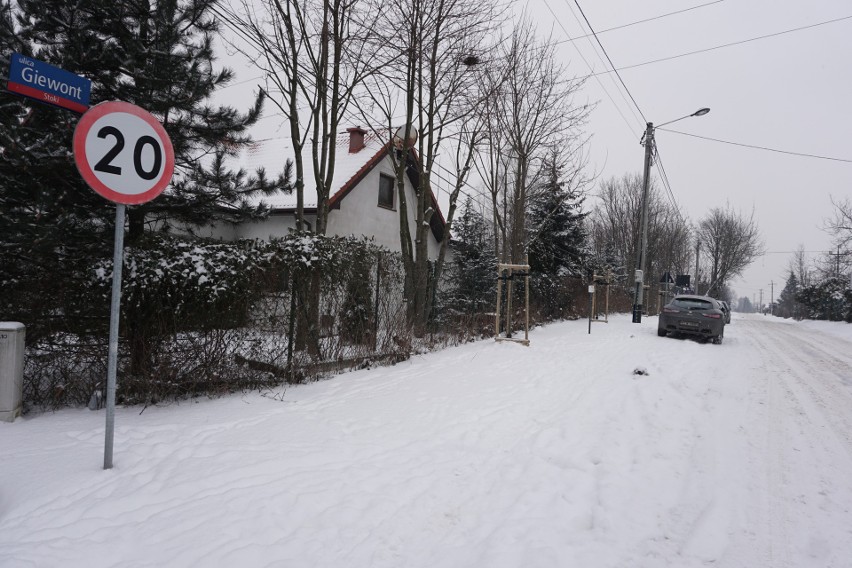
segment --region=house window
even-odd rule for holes
[[[394,200],[395,180],[393,177],[382,174],[380,176],[378,206],[381,207],[393,210],[394,208]]]

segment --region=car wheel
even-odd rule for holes
[[[713,336],[712,341],[713,343],[718,345],[722,344],[723,340],[723,335]]]
[[[667,331],[664,329],[658,329],[658,335],[659,337],[663,337],[667,336]]]

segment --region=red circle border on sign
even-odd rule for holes
[[[73,139],[73,153],[77,168],[86,183],[96,192],[110,201],[127,205],[135,205],[144,203],[155,198],[163,192],[170,182],[174,171],[174,150],[169,136],[159,121],[151,113],[133,104],[120,101],[111,101],[98,104],[87,111],[81,118],[75,128]],[[141,119],[154,129],[163,145],[165,157],[165,164],[162,176],[152,188],[142,193],[130,195],[118,192],[110,188],[98,179],[89,164],[85,154],[85,141],[90,129],[97,120],[110,113],[124,113],[133,115]]]

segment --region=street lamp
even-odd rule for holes
[[[653,152],[655,128],[670,124],[686,118],[706,115],[711,109],[704,107],[689,115],[662,124],[655,127],[650,121],[646,125],[646,130],[640,143],[645,145],[644,179],[643,184],[641,222],[641,245],[637,253],[637,259],[635,273],[635,291],[633,309],[633,323],[641,323],[644,292],[644,267],[646,259],[648,234],[648,198],[650,174],[650,169]]]

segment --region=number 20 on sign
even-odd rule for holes
[[[73,141],[75,162],[83,178],[92,189],[110,201],[127,205],[134,205],[144,203],[157,197],[170,182],[174,169],[174,155],[172,145],[168,135],[155,117],[143,109],[130,103],[113,101],[100,104],[92,108],[83,115],[75,130]]]

